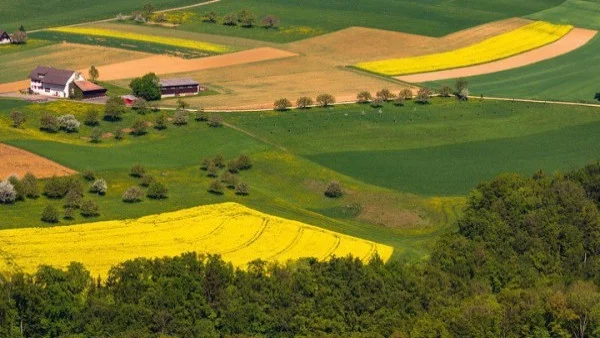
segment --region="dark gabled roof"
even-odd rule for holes
[[[40,81],[46,84],[60,85],[64,86],[75,72],[76,71],[58,69],[50,67],[42,66],[37,66],[30,74],[30,79],[33,80]]]
[[[75,85],[83,92],[91,92],[102,91],[106,92],[107,90],[106,89],[91,82],[87,81],[74,81]]]
[[[198,86],[199,84],[198,82],[192,79],[186,78],[175,78],[173,79],[168,79],[160,80],[159,84],[162,87],[185,86]]]
[[[10,34],[8,34],[8,32],[1,30],[0,31],[0,37],[1,37],[5,36],[10,38]]]

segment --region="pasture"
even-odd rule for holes
[[[149,1],[143,0],[108,0],[99,2],[90,0],[52,0],[40,2],[41,1],[17,0],[5,0],[0,3],[0,22],[2,22],[3,29],[10,31],[16,30],[22,23],[27,30],[31,30],[66,25],[89,21],[114,18],[120,13],[127,14],[139,9]],[[164,9],[200,3],[203,0],[163,0],[153,4],[159,9]]]
[[[468,78],[470,85],[471,94],[478,95],[547,100],[599,103],[594,98],[595,93],[599,91],[597,84],[597,79],[600,75],[600,36],[598,35],[584,46],[570,53],[548,60],[524,67],[491,74],[476,76]],[[444,84],[452,84],[453,80],[430,82],[423,84],[434,88]]]
[[[199,7],[191,10],[198,14],[195,19],[180,26],[180,29],[197,32],[243,37],[275,42],[290,42],[354,26],[368,27],[431,36],[441,36],[485,23],[513,17],[518,17],[533,13],[560,4],[561,0],[544,0],[526,1],[505,0],[489,3],[473,0],[458,2],[454,1],[366,0],[333,0],[329,1],[311,0],[288,1],[268,0],[246,0],[242,2],[232,1],[223,1],[204,8]],[[202,15],[210,11],[214,11],[221,16],[242,10],[246,9],[255,13],[259,19],[266,15],[274,15],[281,19],[281,28],[277,30],[269,30],[258,28],[248,29],[240,27],[229,27],[218,24],[209,24],[202,21]]]
[[[121,262],[140,257],[150,258],[179,255],[184,252],[193,252],[222,255],[223,259],[243,269],[250,262],[257,259],[282,262],[309,256],[324,261],[334,256],[344,257],[350,254],[367,262],[377,253],[385,262],[391,257],[393,251],[391,247],[329,231],[306,224],[268,215],[234,203],[224,203],[204,206],[167,213],[147,216],[136,219],[82,224],[70,227],[35,228],[0,231],[0,242],[5,243],[0,250],[0,271],[11,271],[35,272],[41,263],[64,269],[74,260],[83,263],[92,275],[106,277],[110,268]]]

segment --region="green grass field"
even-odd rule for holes
[[[511,17],[528,15],[560,4],[562,0],[545,0],[525,1],[505,0],[490,2],[482,2],[477,0],[455,1],[432,0],[424,1],[398,0],[298,0],[290,1],[268,0],[246,0],[244,1],[223,1],[203,8],[201,7],[192,10],[200,15],[190,22],[182,25],[180,29],[192,31],[243,37],[276,42],[288,42],[353,26],[361,26],[435,36],[440,36],[488,22]],[[281,28],[277,30],[268,30],[261,28],[252,28],[230,27],[219,24],[202,23],[202,15],[213,10],[221,16],[231,12],[237,12],[243,9],[248,9],[255,13],[259,19],[268,14],[277,16],[281,21]]]
[[[31,30],[65,25],[89,21],[98,20],[116,17],[119,13],[128,14],[133,11],[139,9],[146,3],[151,3],[156,7],[160,9],[164,9],[194,4],[204,2],[201,0],[163,0],[159,1],[137,0],[108,0],[99,2],[90,0],[56,0],[40,1],[18,0],[5,0],[0,3],[0,20],[3,29],[10,31],[16,30],[22,24],[27,30]]]
[[[600,29],[600,0],[567,0],[558,6],[550,8],[528,16],[529,19],[550,21],[556,23],[570,24],[579,27],[594,29]]]
[[[513,98],[519,98],[597,103],[594,99],[595,93],[600,91],[597,80],[600,76],[600,35],[597,35],[594,39],[581,48],[562,56],[528,66],[506,71],[468,78],[471,93],[475,95],[495,96]],[[425,83],[425,85],[436,88],[444,84],[453,85],[453,80]]]

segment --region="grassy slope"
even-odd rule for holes
[[[600,90],[597,83],[600,76],[600,35],[597,35],[593,40],[581,48],[565,55],[528,66],[506,71],[468,78],[471,93],[476,95],[497,96],[515,98],[532,98],[530,99],[594,102],[594,94]],[[426,85],[436,88],[443,84],[453,85],[453,80],[426,83]]]
[[[39,114],[43,111],[60,113],[69,112],[81,119],[89,107],[76,103],[57,103],[42,105],[26,105],[20,101],[0,100],[0,141],[24,148],[79,170],[91,168],[97,171],[97,176],[108,179],[109,191],[103,198],[86,194],[86,198],[95,199],[100,204],[102,215],[97,220],[129,218],[204,204],[235,201],[268,213],[325,227],[329,229],[389,244],[397,248],[396,256],[417,258],[426,254],[427,248],[439,231],[443,231],[455,216],[457,202],[453,200],[432,203],[416,196],[408,195],[369,185],[319,166],[312,162],[278,150],[232,129],[210,129],[203,123],[192,122],[186,127],[170,127],[164,131],[149,130],[149,134],[138,138],[129,135],[123,142],[107,139],[95,146],[80,138],[89,134],[91,129],[85,125],[77,135],[62,133],[51,135],[37,131]],[[210,195],[206,190],[211,180],[198,167],[201,159],[221,153],[228,159],[243,153],[250,154],[255,164],[252,170],[241,173],[240,178],[250,184],[251,196],[239,197],[229,191],[223,196]],[[413,210],[429,221],[422,225],[415,225],[402,229],[384,228],[363,220],[333,215],[325,216],[314,211],[339,209],[347,204],[367,203],[378,198],[393,201],[392,208]],[[124,204],[121,200],[122,192],[130,186],[138,184],[138,180],[128,176],[128,170],[136,162],[142,163],[150,169],[151,173],[165,182],[169,189],[169,198],[162,201],[146,200],[139,204]],[[52,201],[42,198],[0,207],[4,216],[0,220],[0,228],[44,226],[38,218],[46,204],[53,204],[60,208],[63,201]],[[322,194],[324,183],[333,178],[340,179],[347,188],[361,192],[359,197],[348,196],[339,200],[326,199]],[[27,113],[28,119],[24,131],[8,127],[8,114],[13,108]],[[102,122],[101,130],[108,131],[130,126],[137,117],[129,112],[122,121],[117,123]],[[78,215],[74,223],[87,221]],[[154,115],[145,115],[143,119],[152,120]]]
[[[151,1],[145,0],[107,0],[103,1],[85,0],[55,0],[41,1],[19,0],[4,0],[0,2],[0,21],[2,24],[2,28],[10,31],[15,30],[22,24],[29,30],[58,26],[114,17],[120,13],[126,14],[139,9],[146,3],[152,3],[156,8],[163,9],[177,7],[204,2],[200,0],[155,0]]]
[[[530,175],[538,169],[552,171],[578,165],[600,158],[600,148],[595,146],[600,140],[594,131],[600,121],[597,109],[589,108],[503,102],[477,101],[461,104],[452,99],[436,100],[429,106],[420,106],[410,102],[404,107],[384,106],[382,114],[367,106],[353,106],[337,107],[327,111],[313,110],[305,113],[289,112],[280,114],[268,113],[247,113],[227,116],[232,123],[341,173],[360,179],[366,182],[408,192],[429,195],[463,195],[479,181],[490,178],[504,171],[514,171]]]
[[[580,27],[600,30],[600,0],[566,0],[565,2],[558,6],[550,8],[528,16],[526,17],[536,20],[542,20],[560,23],[571,24]]]
[[[194,9],[195,13],[202,14],[212,10],[221,15],[245,9],[252,10],[259,18],[270,13],[281,19],[281,26],[280,30],[251,29],[203,23],[199,17],[189,23],[182,25],[181,29],[193,31],[253,38],[261,40],[279,42],[288,42],[352,26],[362,26],[435,36],[440,36],[491,21],[530,14],[560,4],[562,0],[540,0],[526,1],[504,0],[489,2],[483,2],[478,0],[454,1],[431,0],[427,1],[401,0],[295,0],[291,1],[269,0],[254,0],[236,1],[226,0],[208,7]],[[299,27],[310,28],[303,32]]]

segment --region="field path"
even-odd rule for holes
[[[158,55],[140,59],[122,62],[104,66],[98,67],[100,74],[100,80],[107,81],[125,79],[141,76],[149,72],[153,72],[159,75],[190,72],[259,62],[297,56],[299,54],[269,47],[262,47],[249,50],[227,54],[195,59],[184,59],[172,56]],[[88,70],[79,70],[84,74]]]
[[[598,31],[579,28],[575,28],[562,38],[555,42],[528,52],[504,59],[484,64],[448,70],[394,77],[398,80],[411,83],[417,83],[472,76],[492,73],[521,67],[549,59],[568,53],[581,47],[591,40],[597,33]]]
[[[198,7],[208,5],[218,2],[222,0],[213,0],[209,1],[196,4],[185,6],[156,11],[156,13],[164,13],[174,11]],[[92,24],[105,23],[114,21],[118,21],[116,17],[112,18],[86,22],[85,22],[62,26],[60,27],[73,27]],[[50,27],[46,27],[46,28],[34,30],[29,31],[28,33],[33,33],[42,31]],[[131,16],[124,16],[124,18],[128,18]]]

